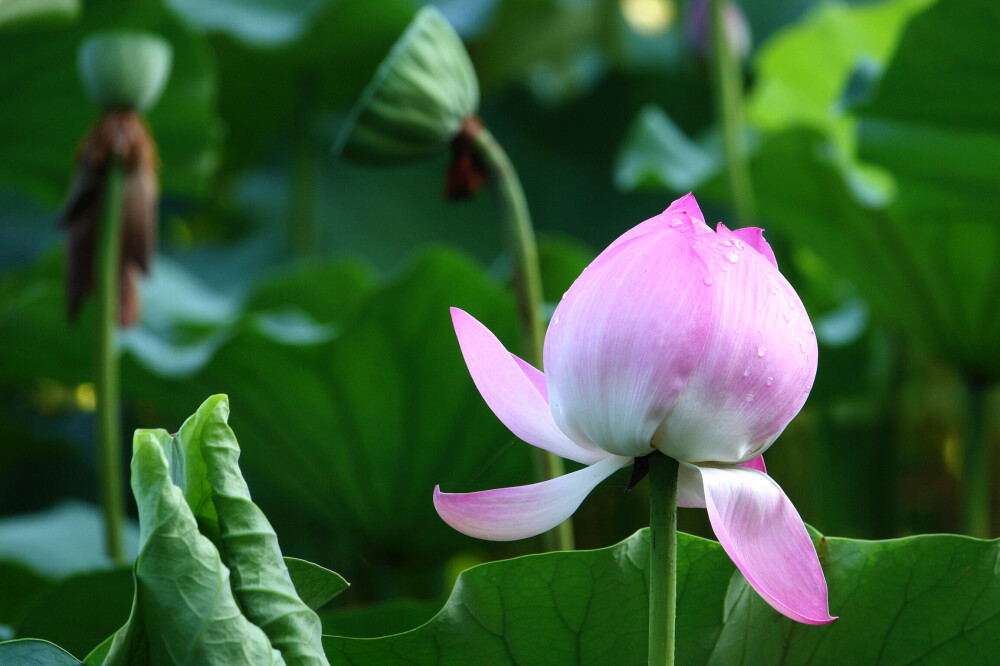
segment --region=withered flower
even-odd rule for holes
[[[89,96],[104,111],[82,142],[76,156],[76,170],[65,205],[59,215],[58,224],[67,231],[66,271],[68,319],[77,320],[83,300],[94,291],[96,254],[112,167],[122,170],[121,200],[120,241],[119,286],[120,290],[119,323],[127,327],[138,322],[140,315],[138,284],[139,273],[148,274],[157,240],[159,188],[157,148],[142,113],[157,101],[166,84],[172,60],[170,45],[158,36],[142,32],[114,31],[93,36],[82,43],[78,58],[82,83]]]
[[[59,224],[67,231],[66,268],[68,316],[71,322],[77,319],[84,298],[94,291],[95,247],[105,191],[105,180],[112,162],[120,164],[123,171],[123,192],[120,275],[120,325],[128,327],[138,322],[140,314],[140,299],[138,289],[139,271],[148,275],[157,240],[159,186],[157,149],[147,125],[138,112],[123,109],[106,112],[84,139],[78,151],[76,171],[66,203],[59,216]]]

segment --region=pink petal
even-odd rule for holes
[[[441,518],[456,530],[477,538],[498,541],[508,541],[532,537],[555,527],[570,517],[593,488],[617,470],[633,461],[629,458],[610,456],[603,460],[581,470],[547,481],[530,485],[468,493],[443,493],[437,486],[434,491],[434,505]]]
[[[795,508],[772,478],[759,472],[738,467],[696,467],[682,462],[684,467],[699,472],[702,478],[706,506],[713,529],[720,543],[753,588],[774,608],[791,619],[808,624],[826,624],[837,618],[830,616],[827,585],[814,546]]]
[[[750,460],[738,465],[742,467],[755,470],[760,472],[766,474],[766,468],[762,454]]]
[[[693,195],[689,193],[669,204],[668,208],[658,215],[643,222],[627,231],[615,240],[595,261],[601,260],[608,251],[629,240],[645,235],[669,230],[687,236],[692,236],[703,233],[712,233],[711,228],[705,224],[703,215]]]
[[[545,378],[543,373],[532,365],[513,354],[511,356],[525,375],[532,383],[546,402],[548,401],[546,383]]]
[[[657,448],[674,458],[689,462],[737,463],[762,454],[801,408],[809,394],[817,367],[817,347],[814,331],[803,305],[789,283],[765,257],[728,232],[699,235],[692,240],[693,247],[708,265],[713,295],[713,320],[699,364],[654,440]]]
[[[551,452],[559,456],[589,465],[606,457],[605,453],[595,448],[585,448],[573,442],[557,427],[544,397],[540,392],[537,383],[527,376],[516,358],[511,355],[488,329],[468,314],[457,308],[451,308],[452,319],[463,355],[473,380],[484,399],[495,414],[517,437],[534,446]]]
[[[724,233],[743,241],[759,253],[773,265],[777,268],[777,263],[773,252],[770,246],[763,236],[763,230],[755,227],[750,227],[733,230],[731,231],[720,223],[718,226],[718,233]]]
[[[545,339],[544,356],[549,404],[557,425],[576,442],[591,442],[612,454],[636,457],[650,453],[651,438],[693,372],[711,329],[711,289],[707,282],[703,261],[692,251],[687,237],[669,230],[637,237],[618,246],[608,259],[592,263],[568,290],[555,311]]]

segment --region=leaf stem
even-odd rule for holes
[[[544,325],[542,320],[543,308],[543,297],[537,248],[527,202],[517,174],[505,151],[485,127],[479,126],[472,137],[472,145],[476,156],[486,168],[492,179],[500,209],[505,241],[511,260],[525,359],[539,369],[543,366]],[[533,448],[536,476],[541,482],[564,474],[563,460],[551,453]],[[555,530],[547,533],[544,538],[546,550],[572,550],[574,546],[572,523],[568,519]]]
[[[649,455],[650,503],[649,641],[648,662],[650,666],[672,665],[674,661],[676,600],[677,552],[677,498],[678,462],[659,452]]]
[[[116,161],[112,161],[107,168],[102,196],[95,264],[97,273],[96,298],[96,432],[99,461],[99,482],[105,527],[106,552],[113,561],[122,562],[124,557],[122,527],[124,509],[121,467],[121,449],[119,371],[116,338],[120,307],[121,220],[123,189],[123,167]]]
[[[723,142],[728,178],[739,227],[753,225],[755,218],[755,207],[752,183],[749,171],[744,133],[745,118],[740,64],[729,40],[724,17],[724,0],[710,0],[712,49],[711,66],[717,115],[722,127]]]
[[[986,426],[988,392],[988,385],[982,378],[970,377],[965,381],[968,387],[970,404],[962,470],[962,511],[963,531],[968,535],[980,538],[991,538],[992,518],[992,491],[991,484],[992,454],[988,439],[988,430]]]

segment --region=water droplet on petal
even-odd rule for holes
[[[749,376],[751,371],[751,367],[748,365],[743,373],[745,377],[748,377]]]
[[[762,357],[765,355],[766,351],[766,347],[762,346],[757,348],[757,355],[758,357]]]
[[[724,247],[731,247],[732,243],[728,240],[724,240],[720,242],[720,245]]]
[[[726,259],[731,263],[737,263],[739,259],[739,255],[736,251],[731,251],[726,254]]]
[[[767,377],[766,381],[766,385],[768,386],[771,386],[773,382],[773,377]]]
[[[704,280],[704,284],[709,286],[713,284],[713,282],[712,278],[708,277],[705,277]]]
[[[747,394],[744,399],[748,402],[752,402],[754,398],[755,397],[751,394]]]
[[[559,323],[559,319],[560,319],[559,315],[555,315],[557,316],[554,316],[551,323],[554,325]]]

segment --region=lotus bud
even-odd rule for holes
[[[117,31],[101,33],[87,39],[81,44],[78,55],[78,63],[81,77],[85,90],[94,103],[105,110],[122,108],[146,111],[158,101],[168,79],[172,60],[172,50],[168,42],[151,33]]]
[[[401,162],[425,157],[446,149],[460,133],[466,120],[475,115],[479,102],[479,89],[474,69],[460,38],[438,10],[429,6],[419,11],[410,25],[395,44],[350,114],[334,149],[352,161],[372,164]]]

